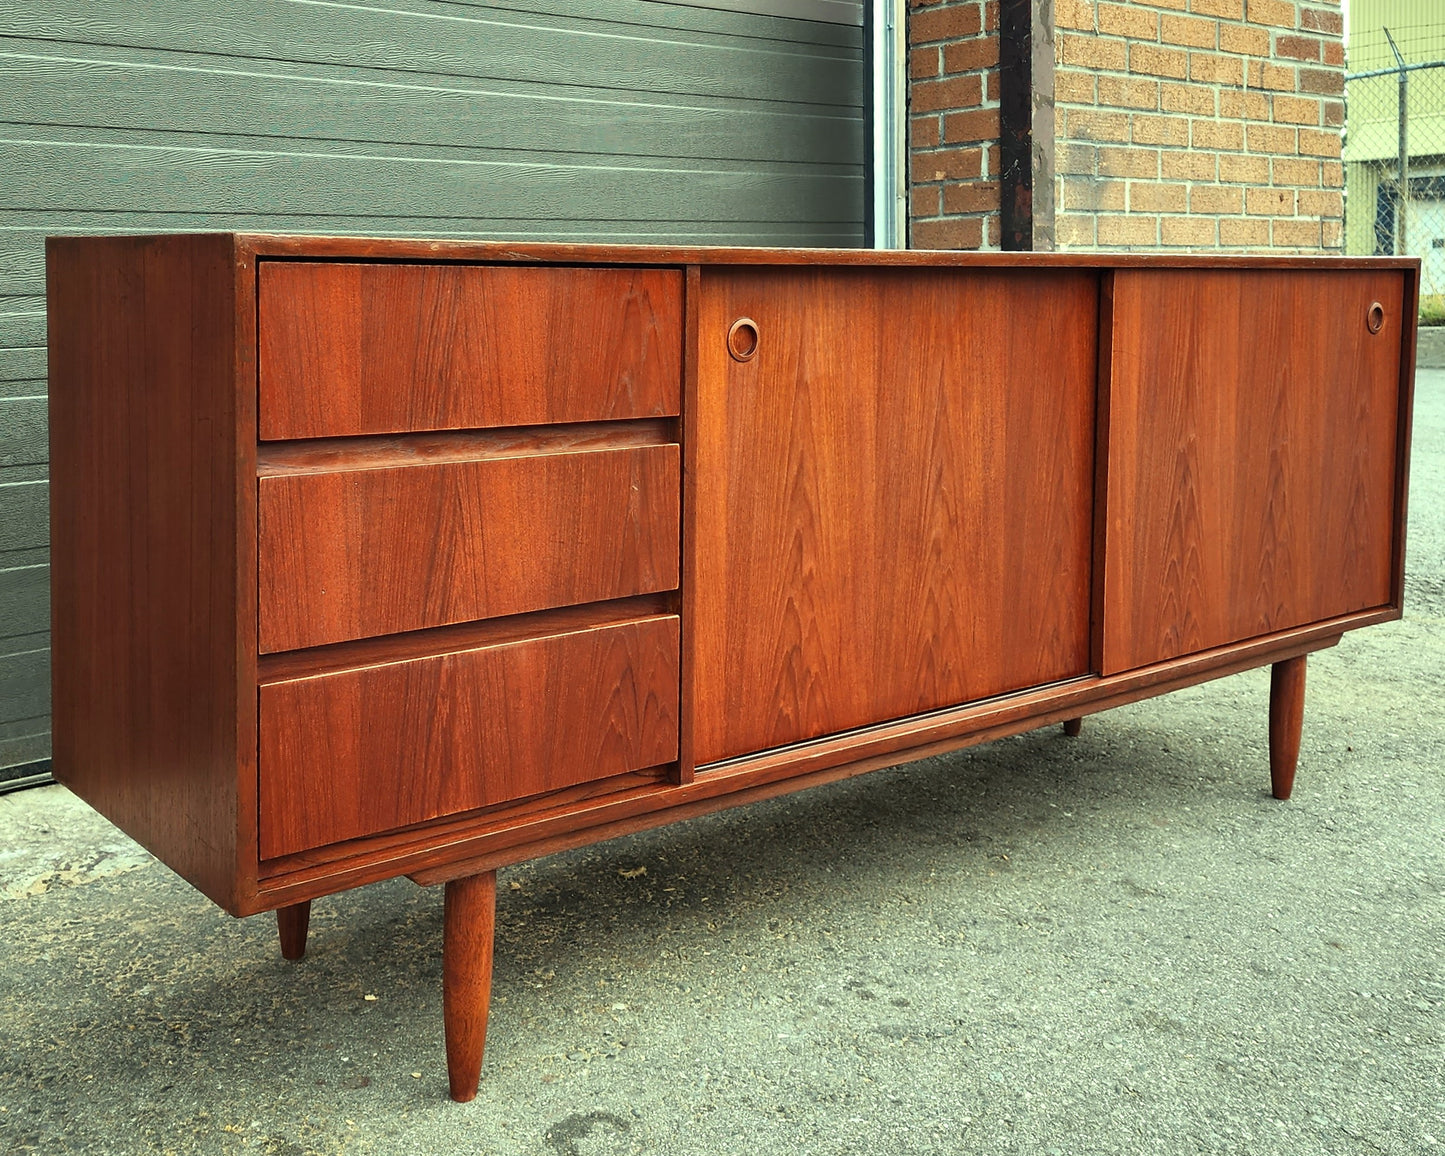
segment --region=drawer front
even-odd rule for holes
[[[677,588],[679,563],[680,457],[676,444],[259,478],[260,650],[267,653]]]
[[[679,618],[659,615],[438,655],[261,685],[259,700],[260,853],[266,859],[675,761],[678,749]]]
[[[614,268],[602,269],[272,262],[259,266],[260,438],[271,440],[669,416],[679,413],[682,339],[682,276],[678,270]]]

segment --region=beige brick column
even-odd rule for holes
[[[1100,0],[1056,0],[1057,238],[1058,248],[1339,250],[1342,240],[1343,24],[1338,0],[1156,0],[1116,4]]]

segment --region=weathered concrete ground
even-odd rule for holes
[[[57,786],[0,798],[0,1151],[127,1153],[850,1153],[1445,1152],[1445,372],[1420,373],[1406,621],[1359,633],[1311,660],[1305,733],[1295,800],[1270,800],[1266,756],[1267,672],[1254,672],[1090,719],[1072,742],[1053,729],[509,870],[502,876],[492,1029],[481,1094],[467,1107],[446,1101],[440,1018],[440,894],[399,881],[317,903],[308,959],[283,963],[270,918],[232,922]]]

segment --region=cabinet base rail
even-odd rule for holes
[[[440,880],[444,885],[443,980],[444,1027],[450,1095],[456,1102],[469,1102],[477,1095],[487,1032],[492,977],[495,924],[496,868]],[[1273,797],[1287,801],[1292,791],[1302,732],[1307,655],[1298,655],[1272,664],[1269,709],[1269,758]],[[282,955],[288,959],[301,959],[305,952],[310,901],[277,909]],[[1081,731],[1082,715],[1062,720],[1065,736],[1076,737]]]
[[[226,905],[233,915],[251,915],[405,874],[420,885],[432,885],[697,816],[1060,723],[1239,672],[1281,662],[1338,644],[1343,631],[1400,617],[1398,610],[1382,607],[1117,675],[1091,676],[699,768],[691,781],[678,783],[659,773],[614,794],[598,792],[558,807],[539,807],[529,814],[461,816],[426,826],[358,840],[350,845],[263,864],[258,888]]]

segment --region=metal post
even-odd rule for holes
[[[1404,60],[1389,31],[1386,27],[1384,33],[1397,61],[1398,69],[1398,149],[1397,244],[1399,256],[1408,254],[1407,233],[1409,186],[1407,131],[1408,127],[1408,71]]]
[[[1055,249],[1055,199],[1054,0],[1003,0],[999,6],[1000,184],[1002,249],[1016,251]]]
[[[902,248],[907,245],[907,184],[906,65],[907,57],[905,0],[873,0],[869,12],[869,37],[871,66],[872,197],[873,247],[881,249]]]

